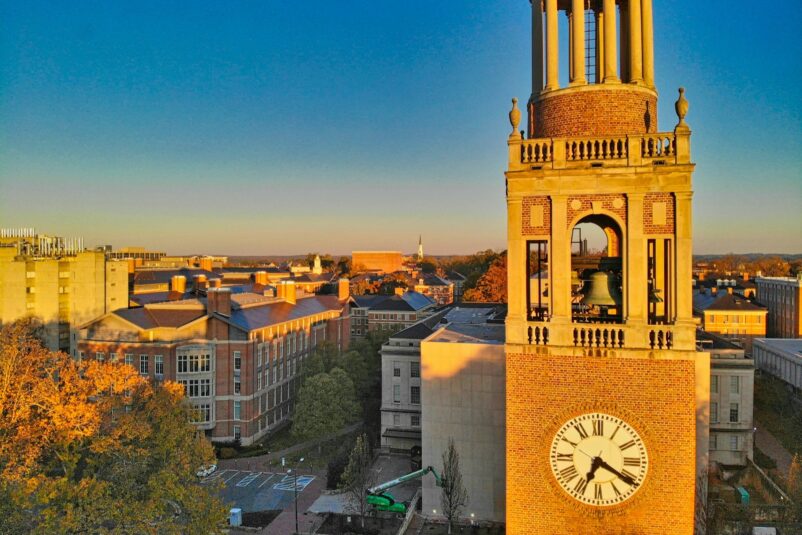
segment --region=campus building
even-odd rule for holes
[[[757,367],[762,371],[782,380],[798,392],[802,391],[802,337],[792,339],[755,339],[753,347],[753,354]]]
[[[174,301],[148,304],[141,307],[111,312],[82,326],[79,344],[80,357],[112,361],[133,366],[143,375],[156,381],[171,380],[184,384],[186,395],[199,412],[198,426],[214,441],[240,440],[243,445],[249,445],[291,418],[301,371],[305,361],[317,345],[327,341],[343,351],[349,343],[348,281],[344,280],[339,285],[340,295],[316,296],[297,292],[293,282],[279,283],[275,297],[248,292],[231,294],[231,288],[209,288],[196,297]]]
[[[744,348],[751,356],[752,340],[757,337],[765,337],[767,322],[767,309],[741,295],[732,293],[732,286],[726,289],[714,292],[703,289],[695,293],[693,299],[694,311],[702,320],[702,329],[707,332],[717,334],[728,339]]]
[[[399,251],[352,251],[352,261],[351,265],[353,271],[367,271],[385,273],[392,273],[403,270],[403,253]]]
[[[351,297],[351,312],[352,316],[351,329],[351,337],[357,339],[365,336],[372,331],[378,331],[386,333],[395,333],[407,328],[434,312],[436,304],[432,299],[420,293],[398,289],[396,295],[360,295]]]
[[[102,252],[85,251],[81,239],[70,239],[40,234],[33,229],[3,229],[0,233],[0,323],[8,323],[31,315],[42,322],[45,345],[52,350],[60,350],[76,357],[77,326],[106,313],[128,306],[128,279],[127,264],[123,261],[107,260]]]
[[[776,338],[797,338],[802,337],[802,273],[795,278],[789,277],[757,277],[755,281],[757,288],[758,300],[767,307],[769,314],[767,335]]]

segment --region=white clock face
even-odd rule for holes
[[[573,498],[588,505],[601,506],[616,505],[632,497],[642,485],[648,469],[648,457],[644,443],[633,427],[618,417],[603,413],[587,413],[571,419],[559,429],[553,440],[550,452],[550,464],[557,482]]]

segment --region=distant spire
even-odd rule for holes
[[[422,241],[422,235],[419,235],[419,240],[417,256],[418,261],[422,261],[424,257]]]

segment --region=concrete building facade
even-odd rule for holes
[[[76,358],[77,327],[82,324],[106,313],[128,306],[128,275],[126,261],[107,261],[103,253],[75,249],[70,251],[54,247],[42,248],[25,246],[40,242],[42,235],[34,235],[14,241],[6,239],[0,247],[0,323],[8,323],[27,316],[32,316],[42,322],[45,345],[52,350],[61,350]]]
[[[757,295],[760,302],[767,307],[769,313],[767,335],[776,338],[797,338],[802,337],[802,273],[795,278],[789,277],[757,277],[755,281],[757,288]]]
[[[793,339],[755,339],[753,347],[753,355],[758,369],[782,380],[795,389],[796,392],[802,391],[802,337]]]

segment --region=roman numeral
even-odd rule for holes
[[[637,457],[625,457],[623,461],[623,465],[626,466],[639,467],[641,464],[641,459]]]
[[[635,445],[635,441],[633,440],[631,440],[620,446],[620,448],[622,451],[630,448],[634,446]]]
[[[566,442],[572,446],[574,447],[578,446],[576,445],[578,444],[571,441],[564,437],[560,440],[562,440]]]
[[[595,482],[594,487],[594,499],[598,500],[602,500],[603,499],[602,492],[602,488],[601,484]]]
[[[593,432],[592,432],[594,436],[604,436],[603,425],[604,424],[603,420],[594,420],[593,423]]]
[[[620,426],[616,426],[616,427],[613,433],[610,438],[612,441],[616,435],[620,428]]]
[[[580,478],[577,483],[574,487],[574,491],[580,495],[584,495],[586,489],[588,485],[588,483],[586,479],[582,478]]]
[[[621,493],[617,488],[614,483],[614,481],[610,481],[610,483],[617,498],[621,496]]]
[[[589,436],[588,435],[582,424],[583,423],[579,423],[575,426],[575,430],[579,433],[580,439],[585,439]]]
[[[572,461],[573,459],[573,455],[571,454],[557,453],[556,458],[557,461]]]
[[[560,471],[560,477],[567,482],[571,481],[579,475],[575,467],[572,465],[565,468]]]
[[[622,469],[622,475],[623,475],[629,478],[632,482],[632,486],[635,487],[639,484],[636,481],[636,476],[625,469]]]

